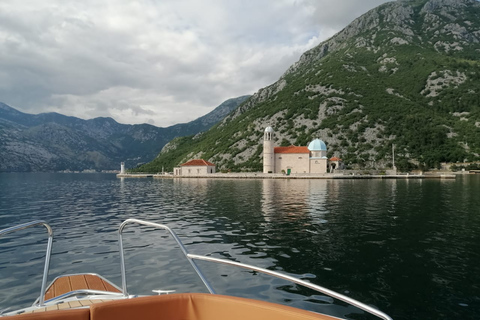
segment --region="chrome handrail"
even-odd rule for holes
[[[270,270],[229,260],[192,254],[188,253],[183,244],[174,231],[165,225],[134,219],[127,219],[119,226],[119,238],[121,265],[123,294],[127,297],[126,279],[125,262],[123,250],[122,233],[125,225],[131,222],[163,229],[167,231],[171,234],[183,253],[211,294],[215,292],[201,272],[194,260],[200,260],[224,264],[248,269],[269,275],[295,283],[311,289],[347,303],[373,315],[385,320],[392,320],[392,318],[386,314],[357,300],[353,299],[331,290],[294,277]]]
[[[38,220],[30,222],[0,230],[0,236],[10,233],[18,231],[39,225],[44,225],[48,232],[48,241],[44,269],[39,300],[39,306],[44,306],[44,303],[46,288],[48,274],[50,261],[52,245],[53,241],[53,231],[50,225],[46,222],[42,220]]]
[[[81,289],[77,290],[74,290],[60,295],[46,301],[45,300],[45,305],[50,304],[53,302],[62,300],[72,296],[81,295],[94,295],[111,296],[124,297],[123,293],[117,292],[119,293],[108,291],[97,290],[87,289]]]
[[[172,236],[176,242],[179,246],[182,252],[204,284],[210,293],[215,293],[214,289],[211,286],[203,275],[193,259],[188,256],[189,255],[186,249],[183,244],[174,231],[167,226],[161,224],[135,219],[126,219],[120,226],[118,231],[119,237],[119,246],[121,265],[122,287],[122,291],[124,296],[128,296],[127,289],[125,262],[124,251],[123,246],[122,233],[125,227],[129,223],[135,223],[162,229],[168,231]]]
[[[187,256],[192,259],[200,260],[230,265],[243,268],[248,269],[262,273],[292,282],[306,287],[322,293],[334,298],[340,300],[356,307],[360,309],[385,320],[393,320],[388,315],[382,312],[363,303],[326,288],[322,287],[300,279],[274,271],[254,266],[233,261],[229,260],[211,257],[192,254],[188,254]]]
[[[194,260],[201,260],[229,265],[251,270],[266,274],[298,284],[322,293],[347,303],[373,315],[385,320],[393,320],[388,315],[378,310],[358,301],[331,290],[291,276],[274,271],[229,260],[200,255],[190,254],[174,231],[165,225],[136,219],[126,219],[119,227],[118,231],[121,266],[122,286],[122,293],[107,292],[94,290],[77,290],[66,293],[58,297],[52,298],[46,302],[49,303],[77,294],[108,294],[114,296],[120,296],[128,297],[126,275],[125,260],[122,233],[126,225],[130,223],[134,223],[162,229],[170,233],[182,252],[210,293],[214,294],[215,292],[202,273],[196,264]],[[35,301],[34,305],[38,302],[38,306],[42,307],[45,306],[45,300],[46,284],[48,275],[53,239],[53,231],[49,224],[42,220],[38,220],[0,230],[0,236],[39,225],[45,226],[48,232],[48,241],[40,297]]]

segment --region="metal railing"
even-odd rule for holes
[[[369,313],[385,320],[393,320],[388,315],[378,310],[358,301],[331,290],[311,283],[294,277],[270,270],[258,267],[229,260],[222,259],[206,256],[196,255],[192,254],[188,254],[188,258],[194,259],[218,263],[234,266],[262,273],[278,278],[282,279],[301,285],[319,292],[336,299],[347,303]]]
[[[46,301],[45,300],[45,304],[55,304],[56,301],[60,301],[70,297],[87,296],[100,296],[98,295],[106,296],[108,300],[109,299],[114,299],[109,297],[113,297],[118,296],[124,297],[122,293],[117,293],[109,291],[96,290],[90,289],[78,289],[80,290],[75,290],[64,293]]]
[[[136,219],[126,219],[119,227],[118,231],[121,268],[122,286],[122,293],[117,293],[113,295],[122,295],[128,298],[124,250],[122,234],[127,224],[133,223],[152,227],[165,230],[171,235],[194,270],[210,293],[215,294],[214,290],[200,270],[194,260],[200,260],[234,266],[262,273],[292,282],[306,287],[329,296],[333,298],[347,303],[375,316],[385,320],[393,320],[388,315],[376,309],[365,304],[336,292],[300,279],[274,271],[258,267],[229,260],[200,255],[190,254],[174,231],[165,225]],[[39,220],[0,230],[0,236],[13,232],[40,225],[45,226],[48,232],[48,241],[40,297],[34,304],[38,301],[38,306],[45,306],[45,299],[46,285],[48,274],[53,238],[53,231],[49,224],[44,221]],[[94,290],[76,290],[49,300],[49,302],[57,300],[78,294],[107,294],[107,292]]]
[[[122,291],[124,296],[128,296],[127,289],[126,273],[124,252],[122,236],[123,231],[126,225],[130,223],[134,223],[142,225],[149,226],[165,230],[170,233],[170,234],[179,246],[182,252],[204,284],[210,293],[215,293],[214,289],[210,285],[198,267],[193,259],[188,256],[189,255],[186,249],[183,244],[174,231],[169,228],[168,226],[151,222],[135,219],[126,219],[120,226],[118,231],[119,237],[119,246],[121,263]]]
[[[53,239],[53,231],[50,225],[46,222],[42,220],[38,220],[7,228],[0,231],[0,236],[32,227],[40,225],[44,225],[48,232],[48,241],[45,259],[45,262],[40,294],[38,302],[38,306],[44,306],[45,293],[49,268],[52,247]]]
[[[125,262],[123,249],[122,234],[123,230],[128,223],[134,223],[163,229],[169,232],[179,246],[181,250],[196,272],[210,293],[215,293],[213,289],[201,272],[194,260],[200,260],[234,266],[259,272],[295,283],[306,287],[329,296],[336,299],[347,303],[375,316],[385,320],[393,320],[388,315],[376,309],[358,301],[331,290],[294,277],[270,270],[229,260],[222,259],[206,256],[197,255],[188,253],[188,252],[179,238],[174,231],[165,225],[134,219],[127,219],[119,226],[119,239],[121,263],[123,295],[127,296]]]

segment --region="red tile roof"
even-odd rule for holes
[[[193,159],[195,160],[191,160],[183,164],[180,165],[182,166],[215,166],[213,163],[206,161],[202,159]]]
[[[333,157],[328,160],[333,161],[341,161],[343,160],[337,157]]]
[[[287,153],[292,154],[290,153],[299,154],[309,154],[310,152],[310,150],[305,146],[290,146],[286,147],[275,147],[274,149],[274,153],[278,153],[285,154]]]

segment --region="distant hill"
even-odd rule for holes
[[[178,138],[166,145],[156,160],[139,169],[145,171],[156,171],[162,166],[169,169],[194,157],[201,157],[216,164],[220,168],[242,171],[261,171],[263,130],[269,125],[275,128],[278,145],[305,145],[314,138],[322,138],[328,146],[328,155],[342,158],[349,166],[362,168],[375,166],[388,167],[392,165],[392,144],[396,146],[396,165],[404,171],[417,167],[423,169],[438,167],[441,162],[474,161],[480,158],[480,2],[473,0],[404,0],[386,3],[364,14],[334,36],[303,54],[298,62],[291,66],[277,82],[259,91],[220,123],[205,133],[191,137]]]
[[[210,113],[194,121],[165,128],[161,128],[146,124],[136,125],[128,125],[120,124],[110,118],[97,118],[89,120],[84,120],[55,113],[44,113],[36,115],[23,113],[0,102],[0,172],[52,171],[67,170],[82,170],[87,169],[104,170],[119,169],[120,161],[125,161],[127,167],[133,167],[140,163],[145,163],[153,160],[165,144],[176,137],[195,134],[207,130],[246,100],[250,96],[243,96],[238,98],[227,100]]]

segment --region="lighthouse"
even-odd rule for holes
[[[265,130],[264,134],[263,149],[263,173],[273,173],[274,171],[274,143],[273,139],[274,135],[274,131],[272,127],[268,126]]]

